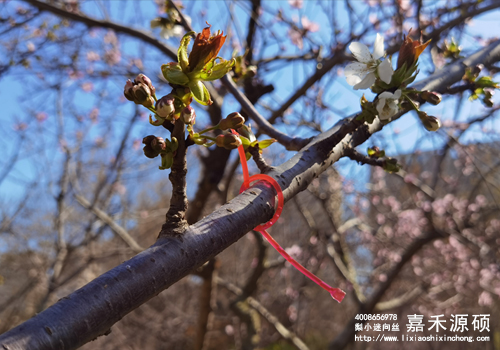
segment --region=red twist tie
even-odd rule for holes
[[[275,179],[270,176],[263,174],[258,174],[249,176],[247,161],[243,145],[239,145],[238,149],[243,173],[244,181],[240,189],[240,193],[244,191],[250,187],[250,183],[258,180],[265,181],[272,185],[277,192],[278,200],[278,205],[275,214],[271,220],[264,224],[258,226],[253,230],[260,232],[266,239],[286,260],[307,277],[324,289],[329,292],[333,299],[340,303],[346,295],[344,291],[338,288],[333,288],[309,271],[289,255],[272,237],[266,230],[268,228],[278,221],[279,218],[283,209],[284,199],[281,188]],[[231,129],[231,132],[235,135],[240,136],[237,132]]]

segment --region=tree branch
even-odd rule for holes
[[[80,205],[95,214],[95,216],[107,225],[132,249],[136,252],[140,252],[144,250],[144,248],[140,246],[130,234],[106,213],[95,206],[92,206],[90,202],[86,200],[83,196],[77,194],[73,195]]]
[[[233,95],[241,105],[242,109],[246,111],[251,119],[256,122],[260,129],[260,131],[274,138],[288,150],[299,150],[308,143],[312,139],[305,139],[297,137],[293,138],[281,132],[275,128],[262,116],[259,113],[245,95],[240,92],[236,85],[228,75],[226,75],[221,80],[224,85]]]
[[[132,28],[128,26],[121,25],[111,21],[95,19],[82,14],[67,11],[63,9],[45,2],[34,0],[24,0],[28,3],[42,11],[46,11],[61,17],[67,18],[74,21],[82,23],[90,27],[99,27],[112,29],[118,32],[134,37],[152,45],[171,58],[177,60],[177,55],[176,50],[168,46],[152,36],[140,30]]]
[[[163,225],[160,233],[160,237],[166,235],[174,235],[183,234],[188,224],[185,218],[188,204],[186,189],[187,184],[186,179],[187,172],[186,155],[186,151],[187,151],[184,138],[185,130],[185,123],[179,118],[175,123],[174,129],[172,133],[172,137],[176,137],[178,141],[178,148],[174,155],[174,159],[169,178],[172,184],[172,196],[170,202],[170,207],[166,215],[166,221]]]
[[[279,322],[278,318],[271,313],[261,304],[257,300],[252,297],[247,297],[246,300],[250,306],[260,313],[264,317],[272,324],[281,336],[285,339],[289,340],[300,350],[307,350],[309,349],[305,343],[293,332],[289,330],[280,322]],[[220,278],[217,278],[217,283],[235,294],[239,296],[244,295],[242,290],[235,285]]]

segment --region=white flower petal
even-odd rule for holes
[[[384,99],[392,99],[394,98],[394,94],[388,91],[386,91],[382,92],[378,97],[379,97],[379,100]]]
[[[350,51],[352,52],[354,56],[359,62],[366,63],[372,61],[372,56],[367,46],[359,42],[352,42],[349,46]]]
[[[381,115],[383,114],[383,110],[385,105],[386,99],[384,98],[380,98],[380,96],[379,95],[379,100],[377,104],[376,108],[379,114],[379,118],[382,119]]]
[[[373,59],[378,59],[384,56],[385,52],[384,44],[384,40],[382,36],[381,35],[377,33],[375,42],[374,44]]]
[[[399,99],[401,97],[402,91],[399,89],[393,94],[394,98],[395,99]]]
[[[353,75],[364,76],[369,72],[369,69],[367,65],[363,63],[358,62],[354,62],[347,65],[344,70],[344,74],[347,76]]]
[[[349,75],[351,76],[346,76],[347,83],[352,86],[353,86],[359,83],[362,79],[362,78],[357,75]]]
[[[366,89],[371,87],[375,82],[376,78],[374,73],[368,73],[365,78],[360,82],[352,87],[356,90],[361,89]]]
[[[392,67],[391,61],[388,58],[385,60],[379,65],[377,70],[379,75],[380,79],[387,84],[390,84],[392,77],[394,71]]]

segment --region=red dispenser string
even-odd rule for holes
[[[289,255],[272,237],[266,230],[275,223],[276,223],[283,209],[284,199],[281,188],[275,179],[265,174],[260,174],[249,176],[248,167],[245,152],[243,147],[241,144],[238,148],[243,173],[244,181],[240,189],[240,193],[249,188],[251,182],[259,180],[265,181],[271,184],[277,192],[278,200],[278,205],[275,214],[271,220],[264,224],[258,226],[253,230],[260,232],[266,239],[286,260],[307,277],[324,289],[329,292],[333,299],[340,303],[344,298],[346,293],[342,290],[338,288],[333,288],[309,271]],[[238,135],[238,133],[233,130],[231,130],[233,134]]]

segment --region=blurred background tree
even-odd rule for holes
[[[429,86],[444,96],[439,107],[423,105],[422,109],[440,118],[442,129],[430,134],[412,111],[383,127],[376,121],[370,130],[361,129],[332,156],[340,160],[307,178],[293,178],[295,187],[277,224],[270,231],[292,256],[323,279],[348,293],[341,305],[283,260],[256,232],[251,232],[187,276],[141,306],[129,313],[114,309],[123,319],[112,326],[110,334],[82,347],[88,349],[322,349],[365,348],[367,344],[354,342],[356,313],[395,313],[401,330],[390,335],[405,334],[408,314],[445,315],[449,327],[451,314],[475,314],[491,314],[489,333],[472,328],[463,334],[491,336],[491,343],[439,343],[439,348],[492,349],[500,337],[499,309],[500,285],[500,216],[499,105],[493,90],[480,84],[490,78],[496,82],[500,55],[499,1],[299,1],[170,2],[160,1],[5,1],[0,4],[0,95],[3,103],[0,171],[1,209],[0,254],[0,334],[8,331],[156,242],[172,193],[166,171],[159,171],[157,161],[143,157],[141,138],[154,132],[146,111],[123,97],[124,82],[142,72],[152,79],[159,97],[170,88],[160,73],[160,65],[177,60],[176,50],[189,25],[199,33],[208,23],[228,35],[220,57],[241,56],[230,78],[272,127],[264,126],[225,81],[207,85],[214,102],[210,107],[196,106],[197,127],[215,125],[230,112],[239,111],[250,121],[260,140],[278,133],[291,136],[296,143],[283,138],[262,153],[269,166],[280,166],[302,148],[301,140],[326,135],[360,111],[361,92],[348,85],[342,70],[354,59],[347,47],[355,40],[371,47],[379,32],[394,63],[405,34],[432,40],[419,59],[420,72],[414,86]],[[194,224],[237,196],[242,177],[236,153],[219,147],[189,147],[187,159],[188,224]],[[396,158],[402,170],[393,174],[386,173],[388,157]],[[366,147],[378,147],[387,157],[368,157]],[[411,349],[428,348],[426,343],[406,343]],[[384,348],[400,349],[400,344],[384,343]],[[377,95],[367,90],[366,97],[372,102]],[[349,134],[345,130],[334,146]],[[266,218],[253,216],[256,224]],[[260,171],[252,164],[251,174]]]

